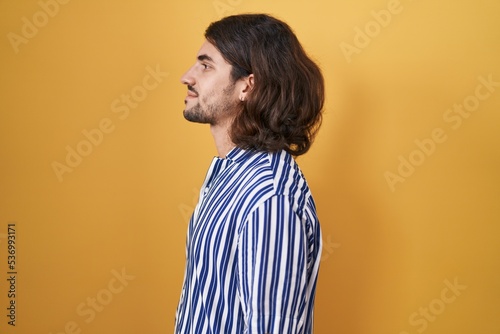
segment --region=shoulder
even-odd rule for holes
[[[236,159],[237,167],[235,171],[238,181],[243,185],[250,185],[262,182],[272,182],[274,191],[276,195],[288,194],[296,188],[300,184],[301,190],[308,190],[307,183],[303,174],[293,157],[287,152],[283,150],[273,152],[244,151],[245,155],[240,157],[239,161]]]
[[[245,197],[251,196],[258,199],[259,204],[274,196],[282,196],[289,197],[293,207],[295,208],[302,203],[306,202],[310,195],[309,187],[302,172],[292,156],[284,150],[274,152],[251,152],[244,161],[240,161],[237,167],[235,181],[238,182],[239,193]]]

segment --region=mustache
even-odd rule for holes
[[[198,92],[194,89],[195,88],[189,85],[187,86],[188,90],[189,90],[193,92],[197,95],[198,95]]]

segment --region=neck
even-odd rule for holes
[[[214,138],[215,143],[219,158],[225,158],[228,153],[236,146],[231,140],[229,134],[229,126],[226,124],[222,125],[211,125],[210,129]]]

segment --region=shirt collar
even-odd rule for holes
[[[226,155],[226,159],[230,160],[230,161],[238,163],[247,159],[252,155],[256,153],[254,150],[246,150],[236,146]]]

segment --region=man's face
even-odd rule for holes
[[[189,121],[201,123],[207,123],[211,125],[220,125],[231,121],[238,109],[239,100],[235,85],[230,76],[232,66],[226,62],[218,50],[209,42],[205,40],[198,53],[196,62],[181,78],[181,82],[187,85],[188,93],[185,99],[185,104],[184,117]]]

